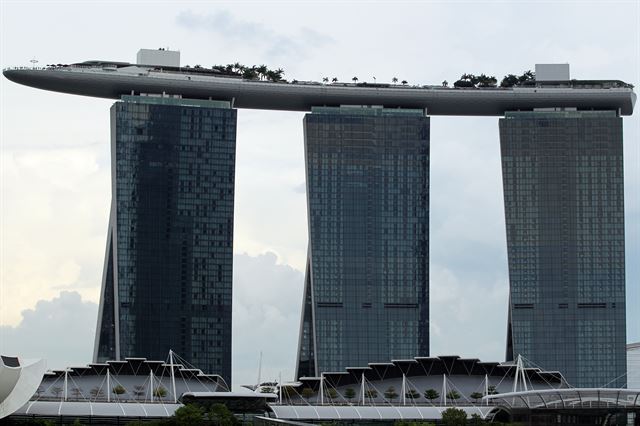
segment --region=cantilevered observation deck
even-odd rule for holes
[[[87,96],[118,99],[123,95],[140,94],[156,94],[177,95],[187,98],[223,100],[231,102],[235,108],[300,111],[310,111],[313,106],[374,105],[390,108],[424,108],[429,115],[500,116],[507,111],[524,111],[543,108],[574,108],[578,110],[616,110],[621,115],[632,115],[636,97],[631,86],[616,80],[596,81],[577,80],[536,82],[530,85],[507,88],[454,88],[439,86],[410,86],[394,84],[340,83],[324,84],[316,82],[274,82],[246,80],[238,76],[228,76],[208,70],[189,68],[150,66],[124,63],[93,61],[79,64],[50,67],[40,69],[26,68],[5,69],[3,73],[8,79],[17,83],[41,89]]]

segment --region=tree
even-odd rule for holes
[[[255,68],[251,67],[253,68],[248,68],[244,69],[242,73],[242,78],[250,80],[254,80],[259,77],[259,75]]]
[[[126,389],[121,385],[117,384],[119,385],[114,386],[112,390],[112,392],[116,395],[121,395],[125,393],[126,393]]]
[[[496,386],[494,385],[489,385],[487,389],[488,389],[488,394],[491,395],[495,395],[500,393],[496,390]]]
[[[202,408],[194,404],[186,404],[176,410],[173,416],[175,420],[175,424],[179,426],[192,426],[199,425],[203,424],[204,420],[204,412]]]
[[[167,391],[163,386],[159,386],[154,389],[153,394],[154,397],[163,398],[167,395]]]
[[[402,80],[401,84],[403,85],[407,85],[408,83],[408,81],[404,80]]]
[[[405,397],[411,399],[412,401],[420,398],[420,394],[417,390],[413,389],[409,389],[405,394]]]
[[[134,386],[134,390],[133,392],[134,396],[139,397],[145,395],[146,391],[145,387],[141,385],[136,385]]]
[[[94,400],[96,399],[100,399],[104,398],[104,391],[99,387],[95,387],[90,390],[90,395]]]
[[[522,75],[518,77],[518,81],[520,84],[526,82],[535,80],[535,74],[530,70],[526,71],[522,74]]]
[[[58,386],[51,388],[51,392],[56,398],[61,396],[62,393],[64,389],[61,387]]]
[[[239,422],[229,409],[223,404],[217,403],[212,405],[208,413],[209,419],[219,426],[231,426],[239,424]]]
[[[378,393],[377,390],[373,389],[368,389],[365,391],[365,395],[367,398],[374,399],[378,397]]]
[[[333,388],[328,388],[327,391],[327,396],[332,400],[336,399],[338,395],[337,391]]]
[[[337,77],[333,77],[331,81],[334,83],[337,83],[338,82],[338,78]]]
[[[259,75],[261,80],[265,78],[267,76],[268,68],[266,65],[261,65],[257,67],[256,66],[256,70]]]
[[[74,387],[71,392],[74,398],[79,399],[82,395],[82,389],[78,388],[79,387]]]
[[[500,84],[500,87],[506,88],[515,86],[518,82],[519,81],[517,76],[513,74],[512,74],[505,75]]]
[[[467,416],[464,410],[455,408],[448,408],[442,412],[442,421],[443,425],[448,426],[462,426],[466,425]]]
[[[397,77],[393,77],[392,79],[392,83],[396,84],[398,82],[398,78]]]
[[[429,389],[424,392],[424,396],[426,400],[432,401],[439,398],[440,396],[439,392],[434,389]]]
[[[483,397],[483,394],[479,392],[474,392],[470,394],[470,397],[476,401]]]
[[[384,393],[385,398],[386,398],[391,401],[392,401],[399,396],[398,395],[394,387],[395,386],[389,386],[385,392]]]
[[[329,82],[329,78],[327,77],[323,77],[322,80],[324,84],[325,82],[325,84]]]
[[[347,388],[345,391],[344,395],[346,399],[350,401],[354,398],[356,394],[354,389],[352,388]]]
[[[314,391],[312,388],[306,387],[307,388],[303,388],[301,392],[303,398],[307,399],[307,400],[312,396],[313,396],[315,392]]]
[[[449,81],[445,80],[442,82],[442,86],[444,87],[448,87],[448,82]]]
[[[455,390],[450,390],[446,395],[447,399],[456,400],[460,398],[462,396]]]
[[[484,74],[479,75],[481,76],[476,77],[476,81],[475,84],[477,84],[479,88],[480,87],[495,87],[497,82],[497,79],[493,76],[488,76]]]
[[[353,82],[354,80],[354,83],[357,83],[358,79],[355,75],[352,79]]]
[[[260,393],[274,393],[274,389],[275,388],[266,386],[267,387],[263,387],[260,389]]]
[[[481,425],[484,424],[484,421],[480,415],[476,413],[473,413],[471,416],[471,420],[469,424],[473,426]]]

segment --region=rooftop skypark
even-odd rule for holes
[[[478,75],[466,73],[452,84],[446,81],[435,85],[411,84],[394,76],[390,83],[380,82],[373,76],[373,82],[362,81],[357,75],[344,82],[338,77],[324,76],[321,81],[286,80],[283,68],[271,69],[265,65],[246,66],[239,63],[206,67],[200,65],[180,66],[179,52],[173,51],[141,49],[136,63],[94,60],[70,64],[57,64],[39,68],[29,67],[6,69],[2,73],[11,81],[36,88],[86,96],[119,99],[124,95],[156,95],[230,102],[234,108],[308,111],[317,106],[365,105],[392,108],[423,109],[430,115],[456,115],[501,116],[507,111],[530,111],[543,108],[558,108],[568,110],[615,110],[621,115],[631,115],[636,97],[632,85],[619,80],[579,80],[569,78],[569,64],[554,64],[536,65],[536,73],[528,70],[521,75],[506,74],[498,86],[498,79],[494,76],[483,74]]]

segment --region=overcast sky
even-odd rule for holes
[[[484,73],[498,77],[534,68],[535,63],[570,63],[572,78],[620,79],[640,87],[640,7],[638,1],[436,2],[123,2],[37,2],[0,0],[1,67],[28,66],[34,57],[42,65],[100,59],[134,62],[137,49],[165,47],[181,50],[182,64],[207,66],[238,62],[284,68],[288,79],[319,80],[323,77],[388,82],[394,77],[418,84],[437,84],[446,79],[451,82],[464,73]],[[47,92],[20,86],[1,78],[0,251],[0,353],[47,358],[50,368],[91,362],[110,200],[109,108],[113,101]],[[264,353],[263,378],[293,379],[300,313],[307,238],[301,113],[239,110],[238,118],[234,256],[233,363],[234,385],[256,382],[260,350]],[[431,121],[431,220],[430,243],[431,355],[454,354],[491,361],[504,361],[508,289],[507,264],[497,118],[435,117]],[[628,341],[640,341],[640,121],[637,114],[624,118]]]

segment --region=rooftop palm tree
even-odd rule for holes
[[[396,84],[398,82],[398,78],[397,77],[393,77],[392,80],[393,84]]]
[[[409,83],[405,80],[402,80],[402,85],[406,85]]]
[[[338,78],[337,77],[333,77],[332,80],[333,84],[334,83],[338,82]]]
[[[354,80],[354,83],[357,83],[358,79],[355,75],[352,79],[353,82]]]
[[[323,83],[326,83],[324,84],[328,83],[329,79],[328,77],[323,77],[322,79]]]

